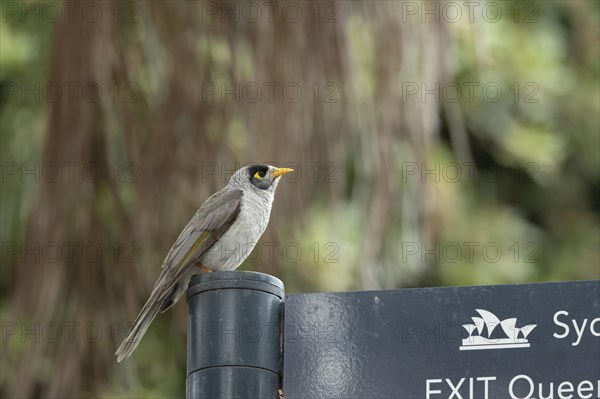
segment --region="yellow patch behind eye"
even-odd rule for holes
[[[259,179],[257,180],[261,180],[264,178],[259,175],[259,173],[261,172],[257,171],[254,176],[254,178]]]

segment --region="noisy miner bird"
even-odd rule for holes
[[[128,334],[115,353],[118,362],[131,355],[139,343],[158,311],[164,312],[172,306],[186,290],[192,276],[200,272],[224,271],[236,269],[248,256],[263,233],[268,223],[275,192],[281,176],[294,170],[261,164],[253,164],[243,167],[234,173],[225,187],[207,199],[180,234],[167,255],[162,265],[162,271],[156,282],[149,298],[136,319]]]

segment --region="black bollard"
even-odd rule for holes
[[[273,276],[254,272],[228,271],[195,275],[190,282],[187,293],[189,310],[188,329],[186,397],[191,399],[204,398],[277,398],[280,385],[281,337],[281,322],[283,309],[284,289],[283,283]]]

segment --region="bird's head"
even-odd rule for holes
[[[241,187],[241,188],[254,190],[259,193],[274,193],[281,176],[285,174],[293,171],[293,169],[287,168],[277,168],[277,167],[265,164],[250,164],[235,172],[231,179],[231,183]]]

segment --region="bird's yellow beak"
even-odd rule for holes
[[[274,172],[272,174],[273,177],[277,177],[287,173],[293,172],[294,170],[290,168],[276,168]]]

